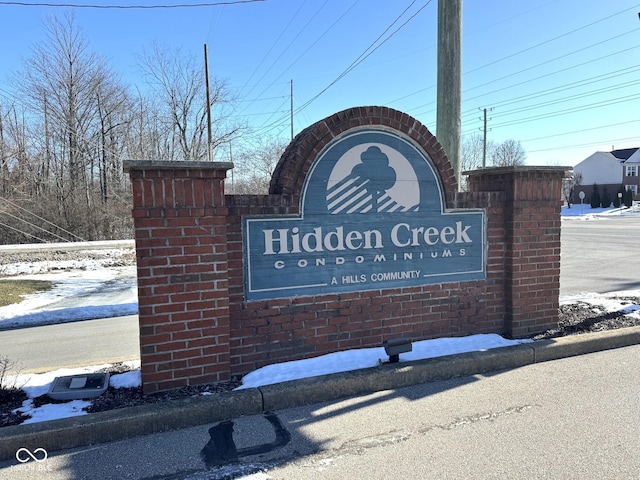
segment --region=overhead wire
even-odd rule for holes
[[[602,101],[570,108],[554,112],[549,112],[537,115],[505,122],[493,125],[491,126],[494,128],[509,126],[546,118],[550,118],[570,113],[574,113],[586,110],[591,109],[614,105],[632,100],[640,99],[640,94],[635,94],[617,98],[612,100]]]
[[[529,100],[573,89],[627,75],[640,71],[640,65],[630,68],[625,68],[591,77],[573,82],[526,94],[491,103],[493,109],[495,109],[503,106],[520,103]],[[476,111],[469,110],[462,115],[463,117],[471,115],[476,116]]]
[[[466,93],[500,81],[540,67],[565,58],[572,55],[591,49],[595,47],[631,34],[637,34],[637,29],[633,29],[602,41],[600,41],[573,51],[539,63],[511,73],[476,86],[466,89]]]
[[[267,59],[277,44],[298,15],[308,0],[301,3],[296,11],[293,15],[289,20],[286,26],[282,30],[276,39],[268,50],[262,57],[260,61],[251,74],[247,79],[244,84],[239,90],[240,94],[241,94],[256,74],[263,64]],[[253,91],[254,85],[249,91],[246,95],[250,95]]]
[[[49,231],[41,227],[26,220],[16,216],[6,211],[0,213],[27,224],[29,226],[36,229],[44,232],[55,237],[64,242],[69,242],[69,239],[61,236],[55,233]]]
[[[39,3],[11,1],[0,1],[0,6],[4,5],[11,6],[48,7],[55,7],[87,9],[165,9],[188,8],[193,8],[210,7],[232,5],[263,2],[268,0],[230,0],[224,1],[205,3],[173,4],[168,4],[162,5],[158,4],[146,5],[126,5],[106,4],[108,5],[92,4],[62,3]]]
[[[415,0],[414,0],[359,56],[335,79],[317,94],[301,106],[298,110],[302,110],[312,103],[330,88],[352,71],[378,49],[394,36],[403,28],[425,8],[431,3],[431,0],[427,1],[424,5],[407,20],[388,36],[384,40],[380,40],[405,14],[415,3]]]
[[[287,71],[288,71],[301,59],[323,38],[359,3],[360,1],[356,0],[351,6],[340,15],[330,26],[326,28],[320,36],[319,36],[303,51],[286,67],[283,69],[281,74],[273,80],[273,82],[264,89],[262,93],[266,92],[270,87],[284,76]]]
[[[410,17],[394,31],[381,41],[380,40],[406,13],[415,3],[416,0],[414,0],[371,44],[344,70],[338,76],[319,92],[295,110],[294,114],[300,113],[315,101],[334,85],[348,74],[388,41],[393,37],[412,20],[425,8],[432,2],[429,0]],[[278,120],[270,125],[265,126],[262,131],[265,132],[270,130],[273,126],[278,124],[282,120]]]
[[[548,73],[530,79],[506,86],[478,96],[466,100],[470,101],[474,99],[481,98],[485,99],[487,95],[494,93],[502,92],[506,90],[548,77],[562,73],[572,69],[587,65],[592,65],[599,60],[608,59],[612,57],[635,49],[640,48],[640,44],[622,50],[604,55],[595,59],[591,59],[583,62]],[[419,115],[436,111],[433,108],[432,110],[416,114]],[[435,103],[436,102],[431,102],[415,108],[418,108]]]
[[[530,153],[538,153],[542,152],[559,150],[576,148],[585,147],[596,146],[604,144],[613,144],[619,142],[637,141],[639,137],[627,137],[625,138],[610,139],[599,141],[597,141],[579,144],[556,146],[548,148],[531,150],[527,151]]]
[[[632,120],[610,124],[597,126],[588,128],[583,128],[576,130],[549,135],[542,136],[533,138],[529,138],[521,140],[523,142],[532,142],[540,140],[545,140],[556,137],[569,135],[591,131],[600,130],[607,128],[619,126],[637,122],[640,123],[640,118]]]
[[[10,199],[0,197],[0,199],[12,206],[27,213],[48,224],[81,241],[86,241],[83,238],[44,218],[40,216],[9,200]]]
[[[598,94],[605,93],[622,88],[640,84],[640,80],[636,80],[617,84],[568,96],[557,99],[550,100],[538,103],[502,111],[502,110],[494,112],[492,115],[494,119],[501,117],[514,115],[515,114],[531,110],[567,102],[592,96]],[[497,107],[493,106],[491,107],[495,109]]]
[[[465,74],[469,74],[497,64],[514,57],[530,51],[534,49],[570,35],[590,27],[626,12],[637,9],[637,6],[625,9],[590,23],[577,28],[570,31],[528,47],[496,60],[485,64],[474,69],[465,72]]]
[[[550,43],[553,41],[560,39],[589,27],[590,27],[616,16],[638,8],[637,6],[619,11],[613,14],[577,28],[570,31],[543,41],[531,46],[477,67],[471,70],[464,71],[462,75],[467,75],[475,72],[530,51],[536,48]],[[503,21],[495,22],[484,28],[491,28],[499,24],[513,19],[548,5],[556,2],[558,0],[554,0],[544,5],[515,16]],[[414,92],[392,101],[389,103],[394,103],[410,96],[421,93],[429,89],[435,88],[435,84]],[[474,34],[479,30],[466,35],[465,38]]]
[[[19,229],[1,222],[0,221],[0,226],[4,227],[22,234],[28,237],[38,240],[43,243],[49,243],[44,239],[40,238],[34,235],[24,231],[20,230]]]

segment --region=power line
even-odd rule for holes
[[[629,95],[610,100],[598,102],[566,109],[554,112],[536,115],[534,116],[508,121],[494,125],[493,127],[496,128],[514,125],[523,123],[534,120],[546,119],[549,118],[582,111],[590,109],[603,107],[621,103],[633,100],[640,99],[640,94],[636,94],[632,95]]]
[[[367,58],[388,41],[414,18],[425,8],[432,2],[430,0],[426,3],[408,19],[394,31],[382,41],[380,40],[385,33],[402,17],[415,2],[415,0],[388,26],[383,33],[378,36],[357,59],[353,62],[334,80],[326,87],[299,108],[301,110],[305,108],[317,99],[325,92],[359,65]],[[379,45],[374,45],[379,41],[380,41]]]
[[[605,144],[613,144],[617,142],[636,141],[638,140],[638,137],[626,137],[628,138],[623,138],[602,140],[597,142],[593,142],[580,144],[568,145],[558,147],[544,148],[546,149],[529,150],[528,153],[538,153],[548,151],[568,149],[593,146]]]
[[[467,91],[471,91],[494,83],[530,70],[535,69],[553,62],[584,51],[594,47],[633,33],[637,35],[637,29],[634,29],[607,39],[573,51],[545,61],[528,67],[501,77],[497,79],[473,87],[466,90]]]
[[[301,4],[282,31],[280,33],[267,52],[263,55],[261,60],[259,64],[255,67],[253,71],[239,91],[241,92],[244,90],[265,61],[269,55],[273,50],[277,44],[307,2],[306,1]],[[266,73],[262,75],[262,76],[256,85],[253,86],[246,95],[250,95],[253,90],[259,83]],[[283,52],[283,55],[291,45],[290,43]],[[272,62],[272,65],[276,62]]]
[[[622,87],[634,86],[639,84],[640,80],[636,80],[606,87],[600,89],[592,90],[578,94],[563,97],[558,99],[550,100],[509,110],[501,111],[493,115],[496,117],[502,117],[539,108],[553,105],[592,96],[592,95],[604,93],[619,89]]]
[[[626,9],[593,22],[551,39],[544,41],[515,53],[463,73],[464,76],[476,71],[526,52],[532,49],[581,30],[628,11],[630,9]],[[504,76],[481,85],[466,89],[463,94],[480,87],[488,85],[525,71],[533,69],[551,62],[582,51],[631,33],[637,32],[637,29],[630,31],[580,49],[565,55],[544,62],[520,71]],[[550,74],[539,76],[533,79],[527,80],[483,94],[471,98],[465,99],[465,103],[475,99],[482,98],[486,103],[486,96],[493,93],[501,92],[507,89],[541,79],[551,75],[563,72],[567,70],[593,62],[595,60],[590,61],[554,72]],[[435,84],[404,96],[389,103],[394,103],[408,97],[435,87]],[[423,108],[436,102],[430,102],[414,108]],[[615,53],[616,54],[623,53],[638,46]],[[597,58],[595,61],[610,57],[609,56]]]
[[[549,95],[549,94],[558,93],[567,90],[573,90],[576,88],[622,76],[631,74],[640,70],[640,65],[632,68],[626,68],[581,80],[543,90],[496,102],[491,104],[496,108],[507,105],[516,104],[528,100]],[[475,116],[475,111],[470,110],[462,116]],[[594,94],[597,90],[592,90],[586,93]],[[610,88],[618,87],[625,84],[617,84]]]
[[[295,114],[299,113],[305,109],[340,80],[346,76],[378,49],[393,37],[413,19],[425,8],[432,2],[429,0],[401,25],[381,41],[380,40],[406,13],[417,0],[414,0],[368,47],[367,47],[342,73],[340,73],[337,77],[318,93],[309,100],[296,109]],[[283,120],[279,120],[265,127],[263,131],[267,131],[280,123]]]
[[[509,55],[466,72],[466,74],[472,73],[522,54],[541,46],[562,38],[587,28],[626,12],[638,8],[636,7],[630,7],[632,8],[625,9],[613,14],[575,29],[539,43]]]
[[[47,243],[47,241],[36,236],[18,229],[6,224],[0,222],[0,226],[2,226],[14,231],[15,231],[24,235],[35,239],[41,241],[39,242]]]
[[[15,6],[57,7],[74,8],[99,9],[164,9],[187,8],[193,8],[210,7],[243,4],[268,1],[266,0],[231,0],[227,1],[208,3],[182,4],[158,5],[106,5],[84,4],[76,4],[68,3],[64,4],[42,3],[13,2],[9,1],[0,1],[0,5]]]
[[[47,230],[39,226],[25,220],[10,213],[5,211],[1,213],[5,214],[14,219],[25,223],[29,226],[53,236],[64,242],[68,242],[69,240],[68,239]]]
[[[596,127],[585,128],[578,130],[569,131],[551,135],[547,135],[540,137],[533,138],[521,140],[523,142],[532,142],[540,140],[544,140],[557,137],[569,135],[577,133],[581,133],[589,131],[600,130],[607,128],[624,125],[637,122],[640,122],[640,119],[633,120],[605,125],[596,126]]]
[[[357,0],[346,10],[318,37],[314,41],[292,62],[285,68],[279,76],[274,79],[272,83],[265,88],[262,93],[266,92],[267,90],[281,78],[302,58],[304,58],[308,51],[312,48],[323,38],[346,16],[357,4],[360,0]],[[280,55],[276,61],[282,57]],[[264,78],[264,75],[260,78]]]
[[[63,228],[44,218],[39,216],[36,214],[5,198],[0,198],[0,199],[4,201],[18,209],[23,211],[50,225],[61,230],[66,233],[74,237],[80,241],[87,241],[71,232],[66,230]]]

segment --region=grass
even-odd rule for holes
[[[0,307],[18,303],[22,300],[24,295],[32,294],[37,292],[44,291],[51,289],[52,283],[48,281],[32,280],[9,280],[5,279],[0,281]]]

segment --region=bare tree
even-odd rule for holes
[[[467,171],[482,167],[484,145],[483,136],[479,132],[465,137],[462,143],[461,154],[461,171]]]
[[[524,149],[519,141],[509,139],[499,144],[494,145],[491,151],[492,166],[519,166],[524,165],[526,158],[526,154]]]
[[[117,128],[126,128],[128,111],[125,106],[128,96],[102,58],[90,51],[86,39],[72,14],[49,17],[45,23],[47,38],[34,46],[32,56],[25,61],[24,70],[20,72],[18,89],[25,104],[25,131],[30,140],[23,145],[16,143],[18,155],[15,159],[25,157],[32,184],[40,185],[36,192],[29,192],[36,206],[46,205],[47,216],[86,239],[101,237],[110,228],[96,218],[101,212],[100,203],[105,203],[113,194],[126,194],[129,186],[123,182],[119,163],[120,138],[124,136]],[[21,121],[17,117],[13,123],[17,126]]]
[[[483,135],[479,133],[475,133],[465,137],[461,146],[461,172],[469,171],[483,167],[483,158],[494,149],[494,144],[489,141],[486,146],[486,153]],[[467,189],[467,176],[461,176],[460,181],[460,189],[464,191]]]
[[[160,100],[155,123],[161,125],[158,131],[167,134],[166,148],[162,148],[163,158],[170,160],[183,160],[187,161],[206,160],[208,156],[206,87],[204,66],[193,57],[185,55],[178,49],[172,51],[155,44],[139,57],[138,61],[152,90]],[[223,83],[214,80],[211,89],[212,124],[214,132],[211,148],[215,149],[230,142],[243,129],[238,125],[231,125],[224,106],[232,101]]]
[[[282,139],[257,138],[251,145],[246,145],[234,155],[233,160],[235,167],[233,171],[233,183],[230,193],[239,194],[267,194],[268,192],[272,174],[280,158],[287,146],[288,142]]]

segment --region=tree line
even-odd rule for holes
[[[105,59],[94,53],[72,14],[48,17],[44,23],[46,39],[32,48],[31,54],[14,77],[14,96],[0,96],[0,244],[132,238],[131,191],[128,178],[123,172],[123,160],[207,161],[210,147],[213,152],[229,149],[232,142],[250,134],[248,127],[231,116],[234,99],[223,81],[213,78],[210,82],[210,101],[212,132],[211,148],[208,141],[205,71],[202,61],[154,43],[137,56],[142,83],[133,87],[126,85]],[[266,187],[267,170],[272,169],[285,145],[282,141],[270,142],[255,140],[235,152],[234,162],[241,166],[235,173],[233,188],[239,193]]]

